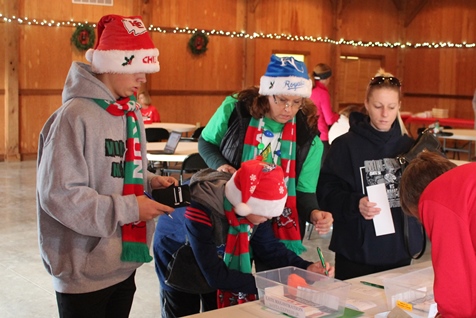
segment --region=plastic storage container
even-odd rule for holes
[[[348,294],[351,284],[319,274],[301,269],[296,267],[284,267],[278,269],[260,272],[256,273],[256,283],[260,300],[265,306],[288,315],[301,318],[308,317],[339,317],[343,315]]]
[[[385,291],[388,309],[391,310],[396,306],[410,313],[412,317],[422,317],[433,318],[437,312],[437,307],[434,299],[433,290],[434,274],[432,266],[426,268],[395,277],[389,278],[383,280]]]

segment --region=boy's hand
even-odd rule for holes
[[[174,211],[174,208],[168,206],[160,203],[154,200],[150,199],[145,195],[141,195],[136,197],[138,202],[139,210],[139,221],[147,221],[151,220],[160,215],[165,214],[165,212],[170,213]]]
[[[152,178],[150,184],[153,190],[154,189],[163,189],[168,187],[172,185],[172,184],[176,186],[178,185],[178,180],[170,176],[159,176],[159,175]]]
[[[321,263],[319,262],[315,262],[307,267],[307,270],[317,273],[325,275],[325,270],[327,269],[329,278],[330,277],[334,277],[335,273],[335,269],[333,265],[332,267],[327,261],[326,264],[326,269],[323,268]]]

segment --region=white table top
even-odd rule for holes
[[[474,129],[444,129],[443,132],[453,133],[453,135],[451,136],[438,136],[439,138],[448,139],[466,140],[469,141],[476,141],[476,130]]]
[[[175,131],[183,133],[191,132],[195,130],[197,128],[195,125],[182,123],[169,123],[162,122],[158,123],[146,124],[143,126],[146,128],[164,128],[168,130],[169,132],[171,131]]]
[[[460,165],[468,163],[470,163],[470,161],[462,160],[448,159],[452,162],[459,166]]]
[[[427,261],[407,266],[398,268],[391,270],[373,274],[355,278],[345,281],[352,284],[347,300],[347,306],[351,305],[356,307],[365,314],[359,317],[373,317],[377,314],[389,311],[386,299],[385,290],[370,286],[364,285],[360,282],[363,281],[383,285],[383,279],[405,274],[411,272],[431,266],[431,261]],[[252,317],[275,318],[283,317],[282,314],[271,311],[264,308],[260,301],[251,302],[226,308],[188,316],[188,317],[205,318],[233,318]]]
[[[198,142],[182,142],[184,141],[178,143],[176,150],[174,154],[152,154],[148,153],[147,157],[149,161],[174,162],[183,162],[190,154],[194,153],[198,153]],[[166,142],[148,142],[147,145],[147,151],[161,150],[165,148]]]
[[[364,281],[380,285],[384,285],[383,280],[389,278],[405,274],[431,266],[431,260],[386,271],[359,277],[347,280],[345,281],[352,284],[347,300],[347,304],[353,305],[359,308],[365,314],[360,317],[373,317],[377,314],[389,311],[390,310],[387,305],[387,301],[384,289],[364,285],[360,281]],[[361,309],[366,302],[369,305],[376,305],[367,309]]]

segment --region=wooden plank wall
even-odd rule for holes
[[[476,46],[471,49],[457,49],[453,48],[435,49],[422,49],[404,50],[402,68],[403,80],[405,84],[405,103],[410,106],[410,110],[416,112],[427,110],[431,110],[432,107],[449,109],[449,117],[468,118],[475,118],[471,103],[472,96],[476,88]],[[476,1],[455,0],[441,1],[432,0],[423,7],[415,18],[408,26],[405,31],[405,38],[411,42],[437,42],[441,41],[476,43]]]
[[[191,34],[150,32],[160,52],[161,72],[148,76],[147,87],[152,95],[153,102],[159,109],[163,121],[204,125],[227,94],[257,83],[264,72],[271,53],[283,52],[304,54],[307,67],[311,70],[316,63],[323,62],[332,66],[335,74],[339,74],[339,56],[354,55],[380,58],[386,69],[404,80],[404,110],[417,112],[435,107],[448,108],[452,117],[472,118],[471,97],[476,87],[476,48],[467,49],[391,48],[356,46],[318,42],[255,38],[248,39],[225,36],[211,36],[207,52],[199,56],[193,56],[186,47]],[[97,22],[101,16],[110,13],[125,15],[142,15],[145,23],[167,28],[189,28],[271,34],[287,34],[359,41],[389,42],[408,41],[415,43],[446,41],[476,43],[476,1],[458,0],[421,0],[417,1],[379,0],[358,1],[354,0],[252,0],[220,1],[220,6],[213,0],[114,0],[114,6],[80,5],[63,0],[42,1],[38,0],[0,0],[0,13],[4,15],[59,21],[84,21]],[[7,75],[7,63],[0,64],[0,72],[6,74],[0,80],[0,121],[5,128],[0,131],[0,158],[5,157],[6,149],[17,149],[18,155],[25,159],[36,157],[39,132],[44,122],[61,104],[61,93],[65,78],[72,61],[77,60],[85,61],[83,52],[78,51],[69,41],[75,28],[62,26],[30,26],[24,23],[6,22],[0,24],[0,32],[5,38],[8,30],[15,27],[18,34],[18,103],[19,120],[18,131],[8,131],[7,117],[11,117],[4,103],[15,99],[6,98],[7,81],[13,77]],[[342,83],[336,75],[330,88],[336,110]],[[358,85],[366,86],[368,78],[358,78]],[[0,59],[4,60],[8,56],[5,49],[0,49]]]

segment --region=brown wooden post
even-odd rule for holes
[[[255,41],[249,39],[245,39],[244,46],[244,67],[243,72],[244,76],[243,81],[243,88],[249,87],[255,84],[254,82],[255,64],[255,51],[256,53]],[[246,32],[251,33],[256,30],[255,15],[256,8],[260,4],[260,0],[247,0],[246,10],[245,17],[245,28]]]
[[[5,63],[5,120],[4,126],[5,132],[5,161],[20,161],[21,159],[19,148],[19,76],[18,72],[19,56],[19,24],[15,22],[7,23],[3,26],[5,27],[4,39]],[[19,9],[19,0],[10,0],[5,2],[5,12],[7,16],[13,16],[18,17]]]
[[[152,6],[154,2],[150,3],[150,1],[148,0],[141,0],[137,2],[134,2],[133,8],[133,12],[139,12],[143,22],[147,29],[152,23],[153,19],[151,12],[151,6]],[[151,74],[146,74],[146,77],[147,81],[141,88],[138,93],[140,93],[142,89],[143,89],[147,90],[150,94],[151,86],[151,78],[152,78]],[[160,52],[160,46],[159,48],[159,54]],[[159,62],[160,60],[160,54],[159,56]],[[151,37],[153,36],[151,33]]]
[[[405,21],[406,4],[404,1],[403,3],[395,2],[396,7],[398,14],[398,31],[399,29],[398,40],[402,43],[406,37],[406,29],[404,25]],[[404,70],[404,65],[405,53],[402,49],[398,49],[397,54],[397,71],[395,75],[399,78],[401,79],[403,78]]]
[[[330,83],[329,91],[331,95],[332,108],[335,112],[339,112],[339,93],[341,93],[337,89],[341,80],[337,75],[339,72],[338,66],[341,53],[341,45],[331,45],[330,50],[331,51],[330,58],[330,66],[333,73],[333,77]],[[342,19],[342,11],[345,4],[342,0],[331,0],[332,10],[332,32],[329,38],[338,39],[341,33]],[[310,72],[312,74],[312,68]]]

